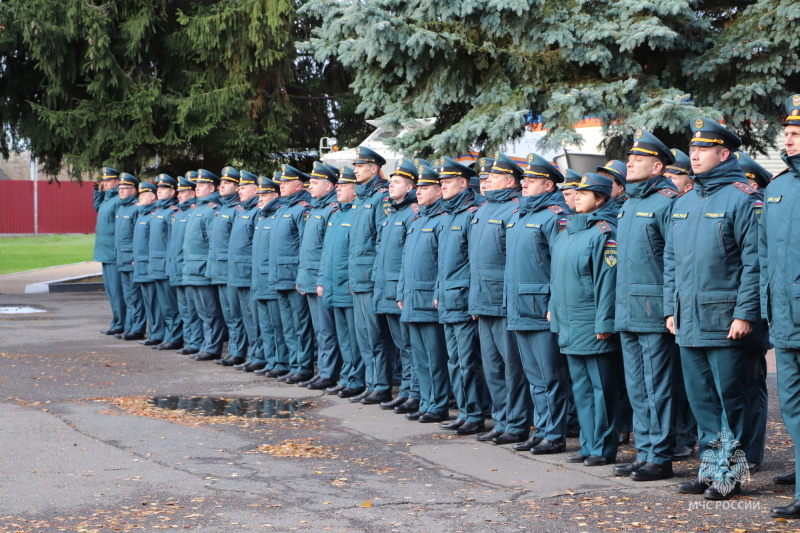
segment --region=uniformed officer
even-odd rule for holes
[[[125,307],[122,295],[121,278],[117,269],[114,241],[115,215],[120,202],[118,193],[119,177],[120,172],[110,167],[102,167],[101,172],[101,182],[95,186],[93,201],[94,208],[97,213],[93,261],[101,262],[104,286],[112,312],[112,319],[108,328],[100,331],[107,335],[114,335],[124,333],[125,317]]]
[[[401,311],[397,304],[402,254],[410,221],[419,215],[420,209],[416,199],[416,183],[418,175],[418,166],[411,160],[402,158],[397,160],[389,179],[389,192],[390,204],[387,217],[383,221],[378,231],[381,245],[376,254],[373,278],[375,285],[373,300],[374,311],[386,320],[394,343],[398,351],[402,369],[401,383],[397,397],[380,403],[382,409],[393,409],[408,402],[407,408],[415,404],[417,408],[406,413],[407,417],[418,417],[420,392],[412,358],[411,338],[408,324],[400,320]],[[375,362],[379,364],[393,365],[393,361],[386,359]],[[386,369],[378,369],[378,374],[382,375],[392,370]]]
[[[350,245],[349,240],[356,196],[356,179],[353,168],[344,166],[340,170],[336,188],[338,208],[329,219],[320,260],[320,276],[316,294],[323,299],[322,305],[333,309],[337,340],[342,357],[342,366],[338,384],[326,389],[327,394],[337,394],[344,399],[357,396],[365,390],[365,367],[356,342],[356,326],[353,309],[353,296],[349,289],[348,261]]]
[[[580,425],[580,450],[566,459],[569,463],[582,463],[586,466],[599,466],[614,462],[619,444],[616,425],[620,366],[619,340],[614,328],[614,316],[617,252],[615,237],[617,208],[612,198],[613,179],[595,173],[583,174],[576,196],[576,214],[569,217],[566,229],[559,234],[552,252],[550,318],[552,331],[558,333],[561,350],[566,354],[573,385],[573,395]]]
[[[196,310],[193,297],[188,290],[183,278],[184,255],[183,248],[188,221],[196,206],[195,185],[194,180],[197,175],[197,171],[188,171],[180,178],[177,188],[178,209],[172,218],[167,249],[167,270],[170,285],[176,290],[177,306],[181,320],[185,346],[176,352],[182,355],[191,355],[199,352],[204,340],[202,329],[203,325]]]
[[[766,353],[772,346],[769,341],[769,335],[768,326],[765,321],[759,320],[754,326],[751,341],[753,356],[748,362],[746,373],[749,402],[746,418],[748,440],[742,444],[748,463],[749,472],[753,474],[759,470],[764,458],[766,439],[766,426],[768,415],[768,391],[766,382],[767,366]],[[750,185],[762,193],[772,178],[772,174],[743,152],[738,151],[734,154],[746,176]],[[763,207],[763,202],[757,202],[756,207],[757,218],[760,218]]]
[[[667,233],[671,224],[672,204],[678,194],[672,182],[663,175],[664,168],[674,163],[674,156],[660,140],[647,130],[637,129],[628,155],[626,192],[629,198],[619,210],[617,224],[617,279],[615,329],[620,332],[624,367],[624,378],[633,412],[636,459],[627,465],[614,467],[614,475],[629,476],[636,481],[652,481],[673,477],[672,458],[674,435],[672,424],[672,359],[674,339],[663,323],[663,256]]]
[[[696,480],[678,484],[680,493],[701,494],[712,500],[727,499],[741,492],[740,482],[747,474],[747,465],[739,446],[749,438],[745,431],[748,400],[745,374],[751,351],[748,346],[754,323],[759,319],[756,203],[761,197],[748,183],[733,153],[742,144],[738,137],[711,119],[699,117],[692,122],[691,160],[695,185],[693,191],[678,198],[673,205],[672,224],[665,251],[665,311],[668,329],[675,333],[680,349],[687,394],[699,428],[701,456],[706,453],[716,456],[714,462],[704,461]]]
[[[400,320],[408,325],[414,370],[419,386],[419,412],[406,414],[407,418],[424,423],[442,422],[449,417],[448,401],[450,390],[448,375],[448,359],[443,327],[438,320],[436,285],[438,274],[438,253],[439,237],[443,229],[444,212],[441,205],[441,188],[439,184],[439,173],[429,167],[420,165],[417,169],[417,199],[420,213],[409,222],[401,259],[401,268],[397,290],[397,304],[402,311]]]
[[[685,153],[678,149],[672,148],[670,150],[675,160],[671,165],[666,166],[663,175],[671,179],[677,190],[679,195],[684,194],[693,188],[693,181],[691,177],[691,162],[689,158]]]
[[[305,386],[312,390],[324,390],[336,385],[341,367],[341,355],[337,339],[333,308],[324,306],[317,292],[321,276],[320,263],[325,235],[330,217],[339,207],[335,188],[339,175],[338,169],[317,160],[314,164],[310,177],[308,190],[312,198],[310,213],[304,229],[300,250],[297,284],[298,289],[307,299],[316,340],[317,352],[316,356],[318,372]]]
[[[199,352],[189,356],[198,361],[216,360],[221,357],[226,330],[219,299],[219,292],[212,282],[209,269],[210,258],[209,254],[213,220],[219,212],[221,201],[218,189],[221,179],[215,174],[205,169],[200,169],[195,180],[196,208],[191,211],[185,232],[183,278],[189,296],[194,299],[195,308],[202,323],[203,342]]]
[[[624,162],[617,160],[610,160],[603,166],[596,167],[596,172],[604,176],[611,178],[614,184],[611,197],[616,202],[618,207],[622,205],[627,199],[626,190],[627,182],[626,178],[627,174],[627,167]]]
[[[474,215],[471,224],[469,247],[470,283],[469,292],[469,311],[471,315],[478,317],[483,371],[492,401],[492,417],[495,423],[493,430],[475,437],[480,441],[491,441],[497,444],[509,444],[526,441],[530,432],[531,409],[529,395],[515,335],[507,329],[506,310],[503,294],[505,272],[506,240],[506,226],[519,207],[520,183],[523,173],[522,169],[506,155],[498,152],[487,181],[485,195],[487,202],[482,205]],[[521,404],[517,400],[521,393],[525,401]]]
[[[128,173],[121,173],[118,188],[120,203],[116,213],[114,236],[116,253],[117,268],[120,273],[122,284],[122,294],[126,307],[124,333],[116,334],[117,338],[128,340],[140,340],[145,338],[146,320],[142,299],[141,289],[139,285],[133,281],[134,258],[133,247],[133,234],[139,211],[137,206],[139,181],[136,177]]]
[[[142,295],[142,300],[148,324],[148,338],[139,341],[142,345],[151,346],[157,346],[163,342],[165,330],[165,322],[157,296],[156,282],[149,276],[149,256],[150,224],[155,210],[156,196],[156,187],[153,183],[143,182],[139,186],[139,192],[138,203],[139,211],[133,235],[134,268],[133,282],[139,284]]]
[[[372,305],[374,287],[373,274],[375,258],[380,241],[379,228],[386,217],[389,204],[387,182],[379,171],[386,162],[384,158],[369,148],[359,146],[353,165],[357,183],[357,196],[351,221],[350,254],[348,266],[357,332],[357,344],[365,365],[366,390],[350,400],[356,402],[368,398],[366,403],[379,403],[390,399],[393,374],[392,366],[384,361],[393,361],[394,348],[386,320],[374,312]]]
[[[228,356],[224,360],[227,366],[244,362],[247,356],[248,344],[236,288],[228,285],[229,255],[230,235],[234,220],[239,208],[240,200],[238,191],[240,172],[232,166],[227,166],[222,169],[219,186],[220,206],[211,223],[210,244],[208,258],[208,270],[207,274],[218,293],[218,297],[228,334]]]
[[[523,443],[514,444],[514,450],[531,451],[534,455],[560,453],[566,449],[566,418],[569,383],[569,373],[565,356],[560,352],[557,334],[552,332],[546,317],[550,298],[551,252],[558,235],[566,226],[568,207],[557,184],[564,180],[563,175],[546,160],[537,154],[528,154],[528,162],[523,177],[519,211],[511,217],[506,229],[506,272],[504,289],[508,316],[508,329],[515,333],[519,347],[522,364],[529,385],[529,391],[523,391],[516,397],[512,395],[510,400],[519,404],[518,410],[525,408],[526,392],[530,394],[533,404],[533,425],[537,430]]]
[[[483,411],[489,402],[481,364],[477,321],[469,314],[468,303],[470,272],[468,260],[468,247],[472,217],[486,199],[471,188],[469,182],[475,171],[445,157],[439,160],[440,184],[442,193],[443,225],[444,229],[439,236],[438,261],[437,302],[438,317],[443,326],[448,355],[448,368],[452,391],[455,398],[459,413],[455,420],[441,424],[441,429],[452,429],[459,435],[470,435],[485,432]],[[491,168],[490,158],[481,158],[476,166],[479,170]]]
[[[307,299],[297,291],[297,281],[300,243],[302,239],[305,223],[309,215],[311,197],[304,187],[310,176],[285,163],[281,166],[280,187],[282,204],[274,216],[274,221],[271,225],[271,232],[269,252],[269,280],[277,292],[282,322],[290,360],[290,373],[278,379],[289,384],[297,384],[311,379],[314,373],[314,352],[312,324]]]
[[[781,411],[786,428],[795,446],[796,465],[800,459],[800,364],[800,301],[795,282],[800,272],[798,237],[800,230],[800,211],[796,208],[800,192],[800,93],[788,98],[785,106],[787,115],[783,123],[785,153],[782,157],[788,168],[777,175],[767,186],[765,208],[760,220],[759,237],[759,256],[761,267],[761,289],[762,315],[769,323],[771,340],[775,347],[779,396]],[[800,519],[800,484],[796,486],[795,501],[788,505],[771,508],[772,516],[789,519]],[[784,475],[774,480],[782,484],[796,484]]]
[[[561,191],[568,206],[570,214],[574,213],[575,205],[574,199],[575,197],[575,189],[580,183],[582,175],[574,170],[568,169],[563,183],[561,187]]]
[[[260,349],[250,354],[246,364],[265,364],[264,368],[254,372],[269,377],[278,378],[289,374],[290,360],[278,299],[278,294],[269,276],[270,268],[270,253],[272,234],[272,228],[275,223],[277,213],[282,203],[280,195],[280,187],[277,181],[280,177],[282,171],[276,171],[273,180],[261,175],[258,179],[259,212],[254,230],[252,256],[252,282],[251,287],[252,295],[257,304],[257,319],[260,344]]]
[[[494,159],[489,157],[483,157],[478,160],[478,177],[480,182],[479,185],[479,192],[481,196],[485,195],[487,180],[491,171],[491,169],[494,164]]]
[[[163,173],[156,176],[156,194],[157,198],[149,225],[149,254],[148,277],[153,280],[156,291],[156,298],[164,323],[164,331],[163,342],[151,348],[161,350],[173,350],[183,348],[183,327],[180,314],[175,287],[170,285],[167,266],[168,243],[170,231],[175,213],[179,211],[176,195],[177,181],[172,177]]]
[[[231,309],[238,310],[241,318],[242,328],[245,337],[239,344],[240,348],[238,353],[230,348],[229,340],[229,356],[216,362],[225,366],[237,365],[244,362],[260,349],[259,345],[256,304],[252,297],[251,287],[252,281],[252,253],[254,229],[259,210],[258,205],[259,199],[257,195],[258,187],[256,175],[246,170],[239,170],[238,191],[239,203],[236,207],[228,241],[227,262],[228,272],[227,276],[228,294],[231,304]],[[241,368],[249,373],[266,367],[266,362],[258,360]],[[232,319],[229,323],[229,333],[231,328]]]

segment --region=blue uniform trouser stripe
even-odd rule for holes
[[[203,336],[203,342],[200,348],[201,352],[217,355],[221,355],[222,351],[225,333],[225,325],[218,297],[218,291],[216,286],[208,285],[204,286],[191,286],[187,287],[189,293],[194,300],[196,311],[202,324],[201,329]]]
[[[165,332],[165,323],[158,298],[157,293],[156,282],[140,282],[141,293],[148,324],[148,338],[158,340],[164,340]]]
[[[748,432],[743,446],[748,462],[763,462],[766,442],[766,426],[768,415],[768,394],[766,380],[767,367],[766,350],[755,348],[752,351],[752,358],[746,362],[747,367],[745,371],[749,401],[748,411],[745,417]]]
[[[580,427],[580,454],[587,456],[593,455],[615,459],[618,448],[618,433],[616,426],[618,395],[618,378],[621,356],[617,351],[598,355],[566,355],[573,382],[573,395]]]
[[[385,319],[381,316],[373,312],[372,306],[373,292],[353,293],[354,315],[356,326],[356,342],[365,367],[365,377],[367,390],[378,392],[387,392],[391,389],[393,372],[392,363],[392,355],[387,345],[390,341],[390,335]]]
[[[122,331],[125,327],[125,322],[126,310],[125,301],[123,297],[121,276],[115,263],[102,263],[103,284],[108,298],[112,313],[112,318],[109,329]]]
[[[166,278],[162,280],[155,280],[155,284],[158,302],[164,322],[165,329],[163,338],[164,342],[183,343],[183,325],[179,308],[176,288],[171,286]]]
[[[747,348],[742,346],[728,347],[680,347],[681,359],[684,372],[685,385],[690,405],[697,421],[700,441],[700,456],[709,449],[709,443],[719,438],[724,429],[732,432],[732,438],[741,443],[746,442],[749,436],[745,434],[745,430],[748,401],[747,380],[744,375],[747,368],[746,362],[753,357]],[[730,467],[718,465],[710,474],[724,474]]]
[[[566,358],[559,350],[557,334],[545,329],[544,331],[516,331],[522,363],[530,388],[530,393],[533,400],[533,424],[536,429],[536,436],[553,441],[564,441],[566,437],[567,408],[569,385],[569,373]]]
[[[775,347],[778,395],[781,411],[785,426],[794,444],[796,465],[800,465],[800,349],[795,349]],[[800,474],[797,478],[795,498],[800,500]],[[800,472],[800,468],[796,468],[796,472]]]
[[[122,292],[126,307],[125,324],[125,332],[131,333],[144,334],[146,327],[146,316],[142,299],[142,294],[140,284],[133,281],[133,272],[120,272]]]
[[[674,439],[673,418],[672,363],[671,347],[674,343],[674,336],[669,333],[640,333],[620,332],[627,392],[634,415],[634,437],[637,450],[637,459],[660,464],[671,463]]]
[[[235,287],[231,287],[227,285],[215,285],[218,291],[220,306],[224,319],[228,333],[228,354],[233,357],[242,357],[247,355],[248,344],[237,293]]]
[[[196,310],[193,296],[190,292],[189,288],[185,286],[176,287],[178,307],[183,325],[183,331],[185,346],[189,348],[200,350],[203,343],[202,322],[199,317]]]
[[[306,296],[316,339],[317,349],[317,359],[318,375],[323,378],[337,380],[341,369],[341,355],[336,335],[333,309],[323,305],[322,300],[317,294],[307,293]]]
[[[286,344],[289,351],[289,371],[310,376],[314,370],[313,333],[308,305],[305,297],[295,290],[281,291],[277,292]]]
[[[437,414],[445,418],[449,416],[448,402],[450,390],[449,378],[447,368],[447,358],[444,331],[440,323],[417,323],[408,323],[414,365],[419,385],[419,394],[420,400],[419,411]]]
[[[480,361],[480,350],[478,338],[478,322],[474,321],[443,324],[445,338],[448,354],[448,371],[452,389],[459,411],[458,418],[473,423],[483,422],[483,410],[490,403],[486,393],[486,387]]]
[[[249,358],[255,353],[259,351],[258,325],[256,319],[256,303],[252,298],[252,294],[249,287],[231,287],[231,296],[236,298],[241,315],[242,324],[246,343],[248,347],[247,352],[242,354]]]
[[[412,355],[412,350],[410,338],[409,324],[405,322],[400,322],[400,314],[384,314],[392,339],[398,351],[401,368],[401,383],[399,389],[398,396],[404,398],[419,399],[420,395],[419,384]]]
[[[686,392],[680,355],[680,349],[677,344],[673,342],[671,348],[673,383],[673,425],[675,433],[675,445],[681,445],[693,448],[696,444],[698,436],[697,433],[697,423],[691,410]]]
[[[343,362],[341,372],[340,384],[346,387],[357,390],[365,388],[365,368],[356,343],[356,328],[353,307],[333,307],[334,317],[338,340]]]

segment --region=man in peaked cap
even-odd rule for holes
[[[410,159],[402,158],[397,160],[389,178],[389,201],[388,214],[381,224],[378,237],[381,245],[376,254],[373,277],[375,284],[373,295],[373,307],[380,320],[386,321],[392,339],[398,351],[401,380],[398,396],[381,401],[381,408],[389,410],[402,405],[407,417],[419,417],[418,410],[420,394],[418,382],[412,358],[412,350],[410,333],[408,324],[400,321],[401,310],[398,306],[398,290],[402,255],[409,223],[419,215],[419,207],[416,200],[416,185],[418,177],[418,167]],[[392,372],[393,361],[388,358],[380,359],[376,358],[374,362],[378,376]],[[362,399],[362,403],[373,402],[369,397]],[[390,368],[380,368],[379,365],[386,365]]]
[[[102,167],[101,172],[101,182],[95,186],[93,203],[97,216],[93,259],[102,264],[103,282],[112,312],[112,319],[108,328],[100,331],[104,334],[111,335],[123,333],[125,322],[125,308],[122,296],[121,278],[117,268],[114,244],[114,232],[116,212],[120,202],[118,190],[120,172],[110,167]]]
[[[317,293],[317,288],[320,284],[320,263],[325,235],[328,228],[328,222],[332,215],[339,207],[335,188],[339,177],[339,170],[322,162],[316,161],[311,172],[308,189],[311,196],[311,208],[305,226],[300,247],[299,264],[297,278],[297,286],[300,293],[306,297],[316,340],[317,352],[316,356],[318,372],[305,386],[312,390],[323,390],[336,385],[341,367],[341,355],[336,335],[336,327],[333,309],[323,305],[322,300]]]
[[[564,181],[562,184],[561,189],[562,193],[569,208],[570,213],[574,213],[575,207],[575,189],[580,183],[582,177],[581,174],[571,169],[567,169]]]
[[[524,171],[505,154],[497,152],[487,182],[485,194],[487,202],[478,209],[471,222],[469,249],[470,279],[469,298],[469,313],[478,318],[478,323],[484,374],[492,401],[492,417],[495,423],[493,430],[477,436],[478,441],[491,441],[499,445],[523,442],[528,438],[530,425],[530,397],[525,393],[525,408],[516,408],[517,398],[511,394],[525,389],[528,385],[524,375],[516,338],[507,328],[506,310],[503,294],[506,252],[505,243],[506,226],[519,207],[520,183]]]
[[[269,279],[277,293],[281,316],[287,347],[289,351],[289,373],[278,379],[289,384],[297,384],[312,379],[314,371],[314,340],[310,312],[307,299],[297,291],[297,282],[300,245],[305,225],[310,213],[310,196],[303,185],[311,179],[309,175],[287,164],[281,165],[280,186],[282,204],[275,214],[271,229],[269,256]]]
[[[118,187],[120,203],[116,213],[114,234],[117,266],[122,282],[122,296],[126,306],[124,333],[116,334],[117,338],[128,340],[139,340],[144,339],[146,324],[145,312],[142,301],[141,287],[133,281],[134,260],[133,241],[134,230],[139,212],[137,204],[139,181],[134,175],[123,173],[119,176],[120,182]]]
[[[449,158],[443,158],[439,161],[440,183],[442,194],[442,208],[445,213],[442,221],[443,231],[439,234],[437,308],[439,321],[443,326],[448,355],[448,370],[453,393],[459,413],[456,420],[439,425],[443,429],[455,430],[458,435],[470,435],[485,432],[483,411],[489,402],[481,364],[477,321],[469,314],[468,301],[470,274],[468,255],[471,221],[484,200],[483,196],[471,189],[469,180],[476,171],[466,172]],[[481,158],[482,163],[488,164],[487,158]]]
[[[139,212],[133,235],[134,269],[133,281],[139,285],[142,295],[142,300],[148,324],[148,338],[138,341],[144,346],[156,346],[164,342],[165,326],[164,318],[158,301],[155,280],[151,278],[149,272],[150,252],[149,248],[150,234],[150,226],[155,208],[157,187],[152,183],[145,182],[140,183],[138,203]]]
[[[176,288],[170,285],[168,269],[168,248],[170,231],[174,223],[174,217],[180,210],[177,206],[178,201],[176,197],[178,182],[171,176],[162,173],[156,176],[156,193],[157,199],[149,226],[149,256],[148,275],[153,280],[156,291],[156,297],[164,322],[163,342],[153,346],[153,349],[164,350],[175,350],[183,347],[183,325],[179,308]]]
[[[382,361],[393,359],[394,348],[386,321],[374,312],[372,305],[374,288],[373,275],[377,251],[380,241],[380,228],[387,215],[389,205],[387,181],[380,176],[380,167],[386,162],[380,155],[365,147],[358,147],[353,170],[357,181],[357,198],[354,203],[349,240],[350,251],[348,269],[354,308],[358,347],[365,366],[366,390],[353,398],[358,401],[371,396],[369,402],[390,400],[392,380],[391,366]],[[340,391],[339,396],[351,392]]]
[[[765,189],[772,178],[772,174],[759,164],[753,159],[742,151],[737,151],[733,154],[737,159],[748,180],[748,183],[753,187],[757,189]]]
[[[626,179],[627,171],[627,167],[624,162],[617,160],[610,160],[603,166],[596,167],[596,171],[601,175],[611,178],[614,184],[611,197],[618,205],[622,205],[627,199],[625,192],[627,183]]]
[[[759,192],[749,185],[733,153],[742,144],[738,137],[711,119],[699,117],[692,122],[691,161],[695,184],[694,191],[675,200],[672,212],[672,228],[668,235],[664,258],[664,313],[667,317],[667,328],[676,335],[680,350],[687,395],[698,425],[701,455],[710,454],[716,456],[714,461],[705,461],[695,480],[678,484],[678,491],[689,494],[703,494],[705,498],[714,500],[727,499],[741,492],[740,482],[748,476],[748,466],[740,447],[748,441],[746,413],[748,407],[746,371],[752,348],[751,341],[759,335],[759,292],[758,237],[756,205],[761,200]]]
[[[760,239],[759,254],[762,278],[761,287],[762,317],[770,322],[770,339],[775,346],[779,398],[782,416],[787,430],[795,446],[796,460],[800,460],[800,397],[797,390],[800,385],[800,307],[794,282],[800,274],[800,264],[796,257],[800,235],[800,211],[796,208],[800,195],[800,93],[788,97],[785,105],[786,115],[783,125],[785,155],[781,157],[788,167],[775,176],[766,188],[764,209],[760,221],[759,235]],[[770,509],[773,517],[789,519],[800,519],[800,485],[796,483],[796,471],[790,475],[777,477],[774,481],[781,484],[796,484],[795,499],[791,504]]]
[[[494,164],[494,159],[489,157],[484,157],[479,159],[477,163],[478,167],[477,173],[480,183],[478,192],[482,195],[484,194],[486,187],[486,181],[491,173],[491,169]]]
[[[519,211],[512,215],[506,227],[506,272],[504,289],[508,316],[508,328],[516,336],[523,370],[529,387],[518,390],[509,390],[510,412],[518,411],[520,417],[525,416],[532,399],[533,409],[533,426],[537,429],[525,442],[514,445],[514,449],[540,455],[564,452],[566,445],[566,434],[569,376],[566,358],[560,351],[557,334],[551,331],[547,317],[551,271],[551,250],[559,233],[566,227],[568,208],[557,185],[564,181],[564,175],[549,162],[537,154],[528,154],[526,169],[523,176]],[[523,387],[526,383],[521,380],[517,384]]]
[[[218,189],[221,180],[217,175],[205,169],[199,169],[195,179],[196,207],[189,216],[185,232],[184,252],[183,280],[187,288],[187,295],[194,299],[195,308],[202,323],[203,342],[199,352],[190,355],[194,360],[203,361],[220,359],[226,332],[226,327],[219,299],[219,291],[212,281],[210,267],[210,244],[213,222],[220,210],[221,198]]]
[[[216,362],[225,366],[236,365],[249,360],[260,348],[258,332],[256,304],[252,297],[251,287],[252,281],[252,248],[254,229],[257,216],[259,199],[257,195],[258,187],[256,174],[240,169],[237,195],[239,201],[236,205],[228,239],[227,258],[227,284],[230,307],[241,319],[241,336],[239,354],[231,348],[229,339],[229,356]],[[265,365],[260,360],[258,364],[246,365],[241,369],[249,372],[263,369]],[[230,325],[233,321],[229,321],[229,331],[232,329]]]
[[[670,150],[675,160],[672,164],[665,167],[663,175],[671,179],[677,190],[679,195],[684,194],[693,188],[694,183],[690,175],[692,171],[690,158],[682,151],[672,147]]]
[[[637,481],[652,481],[672,477],[672,452],[674,437],[672,425],[672,359],[675,348],[673,335],[666,329],[663,319],[663,255],[666,238],[671,223],[672,203],[678,194],[672,182],[663,175],[665,168],[674,163],[674,156],[660,140],[647,130],[637,129],[628,152],[626,192],[629,198],[619,209],[617,224],[617,284],[615,311],[615,329],[620,332],[624,366],[624,380],[633,412],[636,459],[629,464],[612,468],[615,475],[628,476]]]

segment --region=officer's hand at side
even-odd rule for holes
[[[666,327],[669,331],[671,333],[674,335],[676,334],[675,324],[674,320],[674,316],[668,316],[666,319]]]
[[[606,340],[612,337],[612,333],[599,333],[595,335],[598,340]]]
[[[401,301],[397,301],[398,306],[402,311],[403,307],[403,302]]]
[[[434,299],[434,308],[437,309],[438,309],[438,299]]]
[[[317,286],[317,293],[318,297],[322,297],[323,295],[323,287],[321,286]]]
[[[739,319],[734,319],[731,325],[729,333],[727,337],[728,339],[732,339],[734,340],[743,338],[747,336],[751,333],[753,329],[752,322]]]
[[[548,322],[551,322],[551,314],[549,310],[546,314],[546,318]]]

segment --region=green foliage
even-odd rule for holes
[[[422,117],[438,117],[435,125],[417,134],[392,140],[393,146],[407,153],[457,153],[478,145],[489,151],[521,133],[527,115],[534,114],[550,132],[541,148],[551,148],[582,140],[573,126],[586,116],[603,119],[608,155],[617,156],[635,128],[647,127],[675,146],[686,145],[689,121],[700,113],[726,121],[753,148],[762,149],[774,139],[775,121],[764,127],[765,120],[776,115],[778,101],[796,89],[798,4],[776,0],[749,1],[641,0],[432,0],[310,0],[300,12],[315,13],[324,21],[309,43],[319,61],[332,57],[355,71],[352,88],[361,99],[359,109],[368,117],[378,117],[397,125]]]

